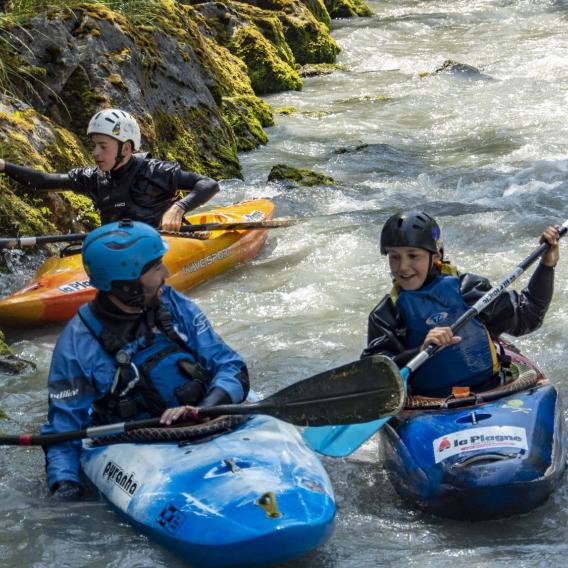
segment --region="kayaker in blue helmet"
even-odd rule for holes
[[[492,286],[487,279],[470,273],[458,274],[454,267],[444,259],[440,228],[435,220],[425,212],[411,211],[396,214],[390,217],[383,227],[380,244],[381,254],[387,255],[393,280],[393,288],[370,313],[368,325],[368,344],[361,357],[381,354],[390,357],[401,367],[431,342],[443,348],[414,374],[411,383],[412,394],[445,397],[451,393],[452,387],[470,387],[472,391],[487,389],[499,382],[500,360],[493,341],[503,333],[518,336],[534,331],[541,325],[552,297],[555,266],[559,258],[559,225],[550,226],[542,233],[541,242],[546,241],[551,245],[540,261],[527,286],[522,292],[506,291],[461,330],[459,336],[453,336],[450,326]]]
[[[141,133],[138,123],[132,115],[124,110],[112,108],[99,111],[91,119],[86,130],[93,144],[93,156],[97,167],[78,167],[65,174],[49,173],[18,165],[0,159],[0,171],[31,189],[47,191],[62,191],[71,190],[91,198],[100,214],[103,224],[127,218],[144,222],[167,231],[179,231],[185,213],[205,203],[219,191],[219,185],[215,180],[195,173],[183,170],[177,162],[152,159],[149,153],[137,153],[141,146]],[[183,199],[179,191],[189,191]]]
[[[244,360],[215,333],[205,315],[193,302],[164,283],[169,273],[161,260],[168,247],[155,229],[143,223],[125,220],[100,227],[89,234],[82,245],[83,264],[97,293],[94,301],[82,307],[79,312],[67,325],[58,340],[53,354],[48,381],[49,405],[47,421],[41,432],[47,434],[77,430],[91,425],[161,416],[164,424],[188,414],[193,408],[240,402],[246,398],[249,388],[248,372]],[[47,479],[50,490],[60,499],[80,498],[82,490],[79,478],[81,442],[71,442],[47,447]]]

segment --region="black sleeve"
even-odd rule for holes
[[[51,174],[27,167],[16,165],[9,162],[5,162],[5,166],[4,173],[16,181],[30,188],[41,190],[50,191],[58,190],[63,191],[73,189],[73,183],[67,174]]]
[[[480,313],[477,317],[487,328],[493,337],[497,337],[503,333],[519,336],[538,329],[542,323],[553,295],[554,269],[539,263],[526,288],[519,293],[515,291],[505,291],[500,294],[493,303]],[[468,305],[472,305],[486,292],[491,288],[488,281],[472,275],[464,275],[469,278],[470,289],[464,290],[464,285],[469,284],[465,277],[462,281],[462,294]]]
[[[192,191],[175,203],[186,212],[195,209],[208,201],[218,192],[220,188],[217,182],[211,178],[199,175],[188,171],[180,170],[178,173],[177,188],[181,190],[190,190]]]
[[[405,343],[406,331],[405,325],[400,314],[393,303],[391,298],[387,295],[381,301],[370,313],[368,321],[368,327],[367,346],[361,356],[362,358],[378,354],[384,355],[390,357],[398,356],[407,350]]]

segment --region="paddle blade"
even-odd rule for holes
[[[309,447],[320,454],[331,457],[345,457],[349,455],[359,448],[362,444],[379,430],[391,417],[387,417],[370,422],[350,425],[307,428],[303,433],[303,437]]]
[[[304,439],[309,447],[320,454],[331,457],[344,457],[349,455],[356,450],[366,441],[386,424],[390,418],[401,411],[406,393],[407,382],[409,377],[409,370],[405,367],[400,372],[399,376],[401,380],[402,392],[402,399],[400,407],[389,416],[385,415],[380,419],[365,423],[359,424],[350,424],[324,427],[306,428],[303,434]]]
[[[261,411],[297,425],[321,426],[335,424],[349,424],[362,423],[399,412],[404,402],[404,385],[398,369],[390,359],[380,356],[376,356],[353,362],[295,383],[254,405]]]

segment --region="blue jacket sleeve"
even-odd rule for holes
[[[211,374],[213,378],[209,386],[209,392],[216,387],[223,389],[229,396],[233,403],[239,403],[245,399],[249,390],[249,380],[247,367],[241,356],[227,345],[213,329],[205,314],[191,301],[168,286],[164,288],[163,298],[172,313],[174,324],[180,333],[187,338],[188,346],[195,351],[199,364]]]
[[[49,404],[47,421],[41,429],[42,434],[60,433],[89,427],[91,420],[90,411],[92,403],[106,394],[110,388],[114,371],[112,360],[102,349],[97,341],[86,329],[77,315],[67,326],[59,338],[53,354],[48,380],[48,390]],[[76,441],[46,447],[46,459],[47,479],[50,489],[58,481],[69,480],[79,483],[81,441]]]

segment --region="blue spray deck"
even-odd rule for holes
[[[399,494],[423,510],[445,517],[467,520],[493,519],[524,513],[540,505],[561,482],[566,466],[566,443],[563,412],[557,390],[545,380],[535,387],[491,402],[448,410],[409,410],[390,421],[383,430],[381,437],[381,447],[387,463],[391,481]]]
[[[198,567],[255,566],[287,561],[306,553],[323,543],[331,536],[334,527],[335,505],[333,491],[326,472],[315,454],[305,446],[297,430],[293,427],[273,418],[257,416],[249,419],[235,430],[200,443],[181,445],[175,442],[152,444],[127,443],[96,447],[86,444],[82,453],[82,467],[89,480],[118,513],[152,539],[175,552],[189,564]]]

